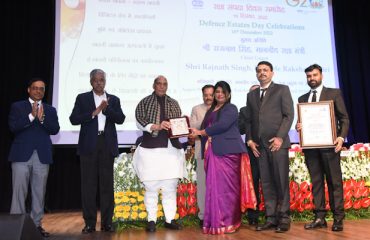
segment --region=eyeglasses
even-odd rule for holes
[[[46,91],[45,90],[45,87],[39,87],[33,86],[29,88],[34,91],[38,91],[38,90],[42,92]]]

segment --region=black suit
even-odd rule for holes
[[[258,221],[259,214],[260,196],[259,185],[260,179],[260,175],[258,159],[255,157],[251,149],[247,145],[247,149],[250,160],[252,174],[254,190],[255,192],[257,202],[257,206],[256,210],[250,209],[248,209],[248,214],[247,214],[249,222],[250,221]],[[245,129],[247,114],[247,107],[245,106],[240,109],[238,122],[239,124],[239,128],[240,134],[245,134]],[[245,142],[249,141],[248,140],[248,136],[246,134],[245,138]]]
[[[266,213],[267,221],[273,224],[286,223],[290,223],[289,212],[290,208],[289,183],[289,161],[288,150],[290,147],[290,140],[288,135],[294,116],[294,111],[292,98],[290,92],[289,87],[281,84],[276,84],[272,82],[266,91],[262,104],[260,101],[260,87],[248,93],[247,98],[247,106],[246,133],[248,140],[252,140],[259,145],[258,149],[260,153],[259,161],[259,165],[262,188],[265,200]],[[280,137],[283,141],[281,148],[277,151],[272,152],[269,148],[270,144],[269,140],[275,137]]]
[[[92,118],[92,114],[96,108],[94,98],[93,91],[84,93],[78,95],[76,99],[75,105],[70,117],[70,120],[73,125],[81,125],[78,146],[78,152],[80,156],[81,166],[81,183],[83,215],[86,225],[90,226],[95,228],[96,222],[97,207],[96,200],[97,190],[99,184],[100,198],[101,222],[103,226],[111,225],[112,221],[114,205],[113,180],[113,167],[114,157],[119,154],[118,147],[117,134],[115,124],[122,124],[125,118],[120,105],[120,100],[116,96],[107,94],[108,105],[103,113],[106,117],[104,130],[104,134],[98,135],[98,116]]]
[[[334,219],[339,221],[344,218],[343,188],[342,183],[342,174],[340,164],[340,152],[335,153],[334,148],[319,148],[315,149],[307,149],[303,150],[305,157],[306,164],[310,174],[313,187],[313,191],[315,210],[314,210],[316,218],[324,219],[326,215],[325,204],[325,190],[324,192],[325,178],[328,186],[330,206],[334,215]],[[323,87],[320,97],[320,101],[327,101],[332,100],[334,103],[335,121],[337,130],[337,136],[345,138],[347,136],[349,125],[349,120],[345,105],[339,89],[327,88]],[[310,92],[309,92],[299,97],[298,101],[299,103],[308,102]]]

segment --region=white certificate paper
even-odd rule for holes
[[[300,133],[301,148],[324,148],[335,147],[334,142],[336,138],[336,131],[334,122],[334,118],[333,101],[321,101],[323,102],[307,103],[302,103],[298,104],[298,108],[299,122],[303,125]]]

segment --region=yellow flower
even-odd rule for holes
[[[163,208],[162,204],[158,204],[158,206],[157,204],[158,210],[162,210]]]
[[[115,212],[115,216],[118,218],[124,218],[124,213],[122,212],[117,212],[116,214]]]
[[[115,212],[122,212],[124,210],[124,206],[120,205],[119,205],[115,207]]]
[[[127,203],[125,202],[129,202],[130,198],[129,200],[129,197],[125,196],[122,198],[122,202]]]
[[[130,196],[131,195],[131,191],[126,191],[125,194],[125,196]]]
[[[137,219],[138,215],[138,212],[132,212],[131,215],[132,220],[133,219]]]
[[[131,192],[131,196],[134,197],[135,197],[139,196],[139,192],[135,191],[137,192]]]
[[[115,201],[115,204],[118,204],[122,202],[122,198],[118,197],[116,197],[114,201]]]
[[[127,212],[130,211],[131,207],[128,205],[127,205],[123,207],[123,210]]]
[[[115,195],[115,197],[123,197],[124,195],[124,193],[122,192],[117,192],[113,195]]]
[[[179,214],[177,213],[176,212],[175,219],[179,219]]]
[[[143,212],[139,213],[139,218],[142,219],[143,219],[147,217],[147,213],[146,212]]]
[[[130,202],[132,203],[136,203],[138,201],[134,198],[130,198]]]
[[[137,205],[133,205],[132,207],[132,211],[138,211],[139,207]]]
[[[128,219],[130,215],[130,213],[128,212],[123,212],[122,216],[124,219]]]
[[[163,212],[162,211],[158,211],[157,214],[157,216],[158,218],[164,216]]]
[[[145,204],[143,203],[142,202],[139,206],[139,209],[142,210],[146,210]]]
[[[144,196],[139,195],[137,199],[140,203],[141,202],[144,200]]]

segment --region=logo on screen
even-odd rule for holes
[[[323,6],[323,0],[311,0],[309,1],[312,8],[322,8]]]
[[[201,0],[193,0],[192,3],[193,7],[200,8],[202,8],[204,4],[205,3]]]

